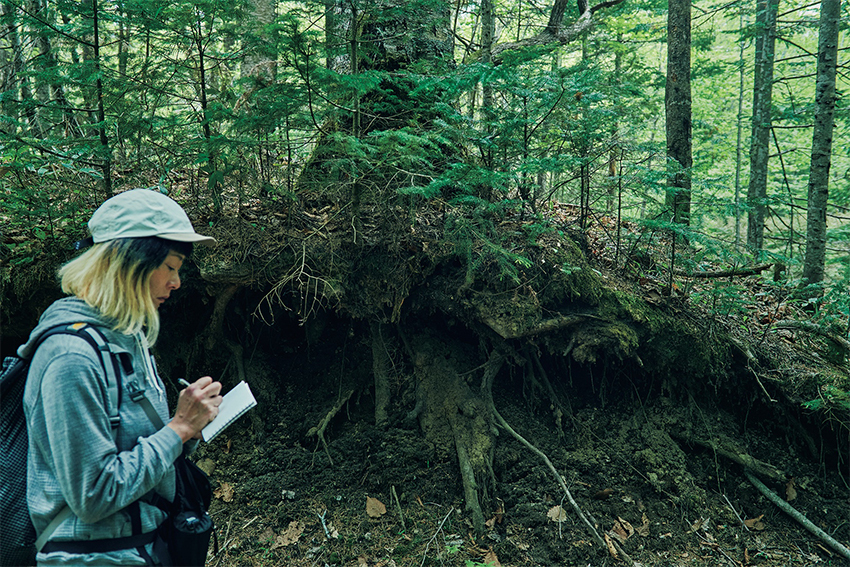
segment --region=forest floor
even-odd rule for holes
[[[535,452],[501,428],[493,457],[494,486],[484,536],[475,538],[453,447],[435,447],[407,412],[413,403],[397,372],[389,394],[397,400],[386,426],[376,427],[368,321],[305,304],[310,320],[279,309],[291,326],[256,321],[258,305],[268,298],[268,287],[245,285],[230,306],[209,297],[228,297],[234,281],[255,276],[242,260],[249,257],[270,262],[285,242],[294,249],[292,234],[271,235],[277,217],[247,208],[241,212],[248,235],[225,224],[216,235],[222,242],[232,229],[233,257],[220,263],[228,273],[187,273],[187,284],[210,293],[189,293],[163,308],[163,351],[194,335],[194,354],[177,348],[158,358],[164,375],[193,357],[210,366],[238,358],[239,373],[249,377],[260,405],[195,454],[197,462],[210,474],[215,492],[211,511],[217,526],[217,544],[206,564],[212,567],[297,566],[393,567],[552,566],[735,566],[850,565],[849,561],[781,510],[753,485],[740,462],[754,459],[775,476],[761,477],[770,490],[843,545],[850,546],[850,440],[847,415],[815,417],[800,404],[818,393],[810,378],[829,366],[847,377],[847,362],[829,362],[824,340],[793,328],[775,328],[777,321],[807,318],[762,277],[745,278],[706,297],[747,296],[721,316],[697,302],[700,290],[710,290],[717,279],[669,278],[663,266],[669,249],[637,254],[629,271],[613,245],[615,222],[602,216],[585,232],[584,253],[604,282],[689,319],[716,322],[718,331],[735,339],[745,368],[750,346],[769,352],[774,367],[731,375],[755,379],[717,378],[717,384],[701,385],[695,400],[686,375],[672,384],[644,384],[651,371],[631,373],[623,362],[616,376],[588,376],[607,367],[567,363],[546,352],[553,390],[541,394],[513,367],[495,377],[492,403],[511,428],[536,448]],[[3,296],[22,299],[5,303],[3,320],[20,324],[12,336],[21,336],[57,291],[41,292],[33,282],[51,280],[56,258],[13,274]],[[606,539],[604,548],[590,533],[553,475],[554,467],[580,510]],[[562,226],[575,225],[575,208],[555,204],[548,213]],[[305,216],[311,236],[330,229],[322,209]],[[294,274],[315,286],[323,274],[304,271]],[[252,342],[229,340],[250,327]],[[655,360],[636,361],[651,369]]]
[[[596,545],[573,513],[543,461],[511,438],[501,440],[494,459],[503,513],[490,518],[484,541],[476,541],[465,514],[457,464],[429,460],[434,451],[415,428],[392,427],[388,432],[372,426],[369,413],[353,401],[327,433],[332,466],[321,447],[305,442],[304,431],[334,399],[318,400],[304,389],[291,389],[267,418],[273,424],[258,443],[247,419],[201,449],[197,459],[210,471],[216,488],[212,514],[218,527],[218,552],[208,561],[211,566],[465,566],[488,564],[509,566],[624,565]],[[574,406],[573,419],[560,431],[547,408],[530,408],[519,391],[504,389],[495,401],[505,419],[549,456],[582,508],[601,524],[601,528],[621,538],[621,547],[638,566],[721,565],[740,566],[843,565],[849,564],[761,495],[745,477],[741,468],[707,449],[675,441],[666,433],[679,409],[660,401],[646,405],[584,403]],[[823,529],[848,544],[848,487],[835,484],[835,476],[791,452],[785,440],[761,436],[755,423],[748,439],[764,461],[780,464],[794,470],[796,491],[794,506]],[[691,501],[681,495],[682,484],[690,486]],[[315,379],[308,368],[301,368],[305,380]],[[785,491],[789,484],[771,487]]]
[[[613,548],[602,549],[578,518],[543,458],[502,430],[493,458],[497,493],[490,495],[500,505],[487,521],[487,535],[476,539],[466,510],[457,459],[441,459],[416,425],[395,415],[385,429],[374,426],[374,401],[368,389],[347,396],[335,362],[345,358],[347,349],[369,348],[344,325],[329,324],[320,341],[291,345],[285,366],[266,371],[286,374],[285,385],[272,403],[260,404],[261,419],[245,418],[197,453],[197,460],[212,477],[216,495],[211,512],[218,527],[217,550],[207,563],[214,567],[273,566],[356,566],[360,567],[620,565],[663,566],[720,565],[741,566],[846,565],[850,563],[761,494],[740,465],[706,439],[733,439],[733,455],[751,455],[786,474],[768,482],[772,491],[845,546],[850,545],[850,490],[847,485],[847,432],[839,432],[839,458],[818,456],[818,447],[804,448],[794,424],[766,423],[776,415],[748,411],[752,404],[696,404],[661,395],[643,398],[641,385],[622,380],[616,382],[619,392],[587,387],[595,382],[559,376],[555,393],[569,412],[562,416],[549,401],[529,391],[523,379],[503,376],[493,389],[495,406],[508,423],[550,460],[577,503]],[[820,365],[808,342],[790,330],[770,337],[778,353],[786,349],[798,372]],[[747,335],[759,336],[762,324],[782,317],[779,306],[768,300],[728,327],[743,326]],[[590,230],[589,247],[603,270],[611,238]],[[662,301],[663,282],[643,279],[647,301]],[[324,445],[311,430],[328,417]],[[767,296],[756,279],[748,293]],[[766,391],[742,393],[743,397],[767,395]]]

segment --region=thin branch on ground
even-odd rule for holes
[[[731,509],[745,531],[750,531],[749,528],[743,520],[729,500],[728,498],[724,493],[723,497],[730,509]]]
[[[819,538],[830,547],[848,560],[850,560],[850,550],[814,524],[789,504],[772,491],[749,471],[745,469],[745,474],[752,484],[767,498],[783,511],[793,518],[811,533]]]
[[[442,520],[435,531],[434,535],[430,538],[426,545],[425,551],[423,557],[420,567],[425,564],[427,558],[427,554],[429,550],[431,543],[437,538],[438,534],[442,531],[442,527],[449,517],[454,511],[454,507],[451,507],[446,515]]]
[[[717,441],[711,440],[706,441],[692,436],[677,432],[671,430],[670,435],[679,439],[689,444],[702,446],[713,451],[722,456],[751,470],[756,473],[776,481],[783,481],[788,477],[785,473],[776,467],[770,464],[759,460],[748,454],[738,447],[730,440],[718,439]]]
[[[573,509],[585,525],[593,538],[603,551],[608,550],[608,545],[599,533],[594,525],[575,501],[563,478],[557,471],[547,455],[533,445],[513,429],[504,419],[494,407],[492,407],[493,414],[500,426],[513,436],[517,440],[542,459],[553,474]],[[615,543],[619,556],[625,561],[630,564],[635,565],[634,561]]]

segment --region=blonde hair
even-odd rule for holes
[[[165,260],[174,243],[155,237],[118,239],[93,245],[91,249],[64,265],[59,271],[62,290],[81,299],[112,321],[112,329],[127,335],[132,335],[144,331],[150,345],[155,344],[160,328],[159,312],[150,292],[150,281],[152,273]]]

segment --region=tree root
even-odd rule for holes
[[[577,314],[563,315],[542,321],[533,327],[521,329],[513,328],[505,325],[500,321],[492,317],[482,317],[481,322],[494,331],[501,337],[505,339],[515,339],[531,337],[536,335],[554,332],[575,325],[582,323],[589,319],[599,320],[604,322],[606,319],[593,314],[582,313],[584,314]]]
[[[490,407],[494,416],[500,426],[526,447],[541,458],[550,470],[561,488],[570,504],[577,515],[588,529],[590,534],[602,550],[609,551],[609,545],[613,544],[613,546],[618,556],[631,565],[635,565],[634,561],[622,549],[617,542],[608,537],[608,543],[599,533],[594,524],[598,524],[589,514],[585,514],[574,499],[563,478],[557,471],[552,463],[547,456],[519,434],[509,425],[494,407]]]
[[[373,368],[375,395],[375,422],[378,427],[385,427],[388,421],[388,414],[387,409],[390,399],[390,394],[389,373],[388,368],[389,359],[382,333],[381,322],[373,321],[370,325],[373,361]]]
[[[455,423],[455,419],[450,419],[452,427],[455,434],[455,444],[465,497],[466,508],[472,516],[472,524],[477,536],[483,535],[485,525],[485,521],[478,493],[480,487],[476,480],[474,467],[469,455],[464,438],[459,431],[459,424]]]
[[[745,469],[744,473],[750,481],[759,491],[763,495],[791,517],[801,524],[804,528],[817,537],[834,550],[850,561],[850,550],[816,526],[804,516],[772,491],[750,472]]]
[[[354,393],[354,390],[350,390],[342,396],[341,396],[331,409],[322,419],[317,426],[310,428],[307,433],[307,436],[316,435],[322,444],[331,465],[334,465],[324,434],[331,420],[341,409]]]
[[[689,444],[702,446],[762,476],[781,482],[787,480],[787,476],[783,471],[772,465],[756,459],[737,447],[730,441],[707,441],[676,432],[672,431],[669,434]]]
[[[212,351],[217,341],[223,337],[223,324],[225,311],[227,306],[234,295],[244,284],[234,283],[223,288],[219,293],[215,295],[215,299],[213,311],[208,328],[208,333],[204,345],[208,351]]]

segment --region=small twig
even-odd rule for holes
[[[746,531],[749,531],[749,529],[744,522],[740,516],[737,511],[731,503],[726,495],[724,493],[723,497],[727,504],[733,512],[738,520]]]
[[[509,425],[494,407],[491,407],[493,414],[500,426],[507,431],[530,450],[542,458],[554,476],[572,507],[575,512],[586,526],[594,540],[600,545],[602,550],[607,550],[608,546],[595,527],[575,501],[572,495],[562,477],[557,471],[546,454],[541,451],[520,435]],[[614,542],[617,551],[624,560],[630,564],[635,565],[634,561]]]
[[[396,491],[394,484],[391,488],[391,493],[395,500],[397,507],[400,521],[401,521],[403,531],[407,531],[406,530],[404,519],[401,506]]]
[[[230,530],[232,523],[232,516],[228,521],[226,530],[225,535],[223,539],[224,543],[214,557],[216,560],[216,565],[220,564],[226,554],[225,552],[228,548],[232,540],[228,540]]]
[[[451,507],[446,515],[442,520],[435,531],[434,535],[430,538],[426,545],[426,547],[420,567],[424,564],[427,558],[427,554],[429,550],[431,544],[436,538],[438,534],[442,531],[442,527],[449,517],[454,511],[454,507]]]
[[[768,499],[798,522],[811,533],[819,538],[834,550],[850,561],[850,550],[814,524],[799,512],[773,492],[749,471],[745,469],[744,473],[753,485]]]
[[[332,467],[334,463],[330,454],[328,445],[324,437],[324,433],[331,420],[341,409],[350,398],[355,391],[350,389],[347,393],[340,397],[334,406],[324,417],[317,426],[310,428],[307,433],[308,436],[317,435],[318,439],[322,444],[331,465]]]
[[[321,515],[317,513],[316,512],[317,517],[319,517],[327,539],[331,539],[331,537],[330,533],[326,524],[325,517],[328,509],[324,509]]]

